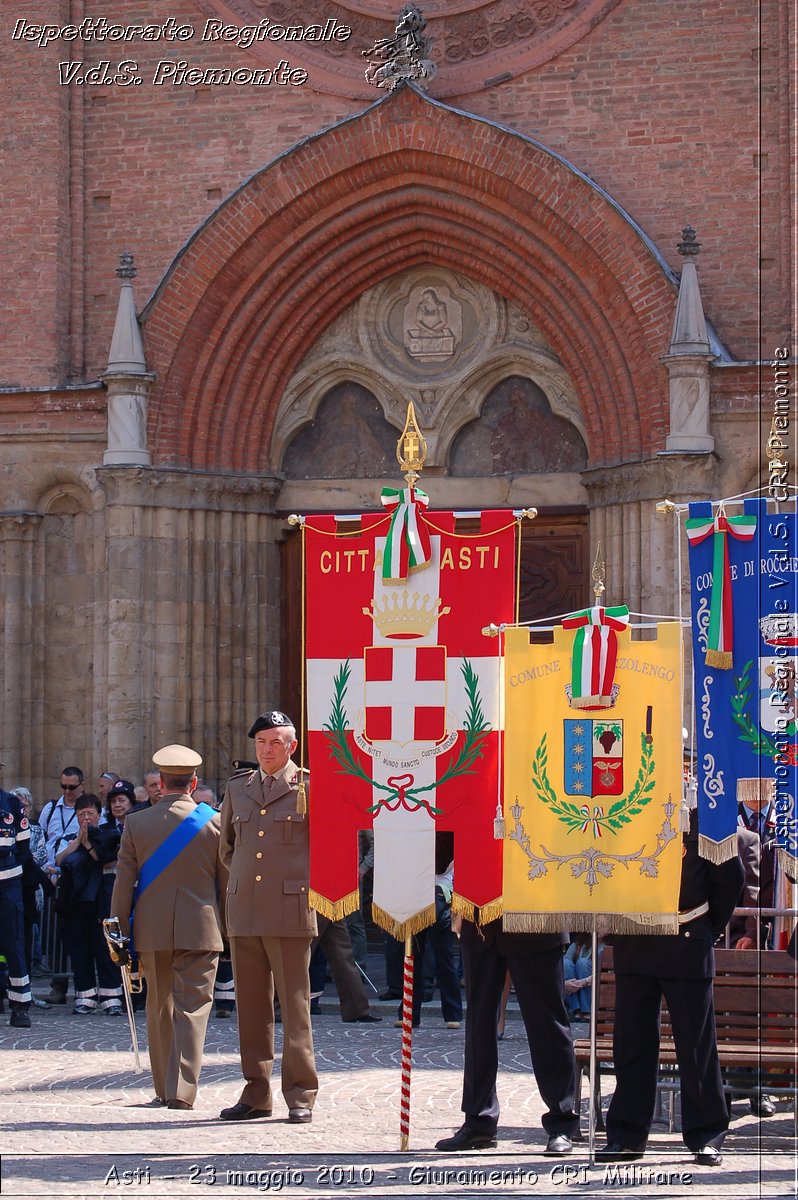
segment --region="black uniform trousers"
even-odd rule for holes
[[[562,948],[559,944],[544,950],[521,953],[501,952],[495,941],[475,951],[464,940],[462,947],[466,999],[465,1056],[462,1109],[466,1116],[465,1125],[478,1132],[492,1133],[496,1130],[500,1111],[496,1088],[498,1065],[498,1012],[507,969],[511,975],[529,1043],[535,1081],[547,1109],[542,1118],[543,1128],[550,1137],[562,1134],[572,1138],[579,1130],[579,1117],[575,1111],[576,1089],[576,1068],[569,1022],[563,996]]]
[[[25,952],[24,909],[21,878],[13,878],[0,883],[0,951],[7,959],[8,981],[8,999],[12,1005],[30,1005],[31,995],[27,961]]]
[[[721,1146],[729,1121],[716,1044],[711,978],[657,977],[649,975],[623,974],[616,977],[616,1005],[613,1046],[616,1090],[609,1107],[606,1124],[608,1143],[617,1142],[639,1153],[645,1149],[654,1114],[659,1063],[660,1006],[664,994],[671,1019],[680,1078],[682,1136],[687,1147],[694,1152],[709,1144]]]

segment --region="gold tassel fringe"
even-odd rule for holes
[[[737,843],[737,836],[736,831],[719,842],[711,840],[704,835],[699,834],[698,845],[699,856],[714,864],[719,865],[736,857],[738,852]]]
[[[777,863],[779,867],[793,884],[798,883],[798,860],[784,848],[779,846],[777,849]]]
[[[434,924],[436,920],[436,907],[434,903],[421,910],[405,921],[398,922],[378,906],[372,903],[372,918],[377,925],[399,941],[403,941],[407,938]]]
[[[773,778],[747,777],[738,779],[737,783],[736,800],[751,807],[760,801],[764,804],[771,800],[774,788],[774,782]]]
[[[594,922],[599,918],[607,934],[650,934],[655,935],[674,934],[678,932],[678,918],[676,914],[645,914],[537,913],[505,912],[503,920],[503,929],[509,932],[529,933],[592,932]]]
[[[360,895],[359,888],[336,901],[331,901],[314,890],[310,888],[308,897],[310,906],[323,916],[332,921],[337,921],[360,908]]]
[[[300,782],[297,788],[296,809],[298,815],[305,815],[307,812],[307,790],[304,782]]]
[[[452,913],[460,916],[464,919],[473,922],[475,921],[475,907],[473,903],[454,891],[452,895],[451,906]]]
[[[706,665],[719,669],[732,669],[733,661],[732,653],[728,651],[722,651],[711,649],[707,649],[705,656],[705,661]]]
[[[477,913],[476,920],[478,924],[485,925],[501,917],[504,911],[503,898],[501,897],[480,907]]]

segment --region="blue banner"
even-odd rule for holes
[[[798,522],[794,503],[788,512],[769,512],[765,500],[745,501],[743,514],[756,519],[754,533],[741,522],[736,537],[734,517],[724,520],[709,502],[690,504],[688,525],[694,665],[698,803],[702,853],[718,862],[736,854],[736,830],[742,805],[761,809],[769,828],[774,830],[782,865],[794,879],[798,852],[798,824],[795,801],[798,794]],[[713,632],[725,628],[730,632],[730,644],[719,654]],[[723,587],[714,579],[719,569],[724,572]]]

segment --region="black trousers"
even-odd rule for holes
[[[528,1040],[536,1084],[547,1109],[542,1118],[543,1128],[550,1137],[562,1134],[573,1138],[579,1127],[579,1117],[575,1111],[576,1069],[570,1027],[563,996],[562,950],[558,946],[538,952],[504,956],[493,943],[476,951],[462,944],[466,998],[465,1059],[462,1106],[468,1127],[490,1134],[496,1130],[499,1116],[499,1104],[496,1089],[498,1066],[497,1020],[501,996],[508,968],[514,985]]]
[[[654,1114],[659,1061],[660,1017],[661,1000],[664,995],[671,1017],[681,1088],[682,1135],[687,1146],[693,1153],[709,1143],[720,1147],[727,1130],[729,1121],[717,1051],[711,978],[661,978],[644,975],[620,974],[616,976],[616,1007],[614,1027],[614,1059],[616,1087],[607,1115],[607,1138],[640,1153],[645,1149]]]
[[[75,902],[64,918],[64,934],[72,962],[76,1002],[94,1008],[98,1002],[103,1009],[122,1001],[122,989],[120,968],[111,960],[103,932],[97,902]]]

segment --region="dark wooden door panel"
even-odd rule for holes
[[[584,514],[551,515],[543,512],[533,521],[523,523],[520,574],[520,621],[525,622],[557,615],[588,606],[590,576],[588,515]]]

